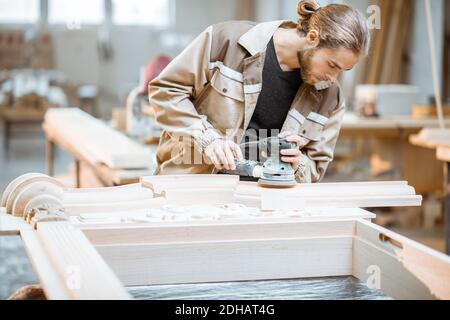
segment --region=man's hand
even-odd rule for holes
[[[216,169],[220,170],[224,169],[229,170],[235,170],[236,166],[235,161],[237,160],[239,161],[243,159],[242,151],[238,145],[232,141],[228,140],[219,139],[214,141],[205,149],[205,153],[213,163]]]
[[[297,148],[288,150],[281,150],[281,155],[282,155],[281,159],[283,162],[290,163],[296,172],[299,168],[299,162],[302,155],[302,153],[298,147]],[[293,134],[290,132],[286,131],[279,134],[279,138],[283,138],[287,140],[289,142],[296,143],[294,144],[299,145],[301,141],[301,137],[298,135]]]

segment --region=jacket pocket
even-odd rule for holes
[[[243,83],[229,78],[224,75],[219,71],[216,71],[213,76],[211,80],[211,86],[220,94],[231,99],[237,100],[244,103],[244,94]]]
[[[244,94],[243,83],[229,78],[224,75],[217,70],[212,77],[209,85],[206,91],[196,103],[198,112],[207,116],[209,122],[217,129],[225,134],[228,129],[235,129],[240,127],[244,116]]]
[[[324,125],[320,124],[309,119],[306,119],[304,123],[301,126],[299,131],[299,135],[304,138],[311,141],[317,142],[321,140],[322,138],[323,133]]]

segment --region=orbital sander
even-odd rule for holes
[[[241,145],[241,147],[256,147],[261,157],[266,159],[265,161],[261,162],[249,160],[237,161],[235,170],[224,170],[220,173],[238,175],[242,177],[248,177],[259,178],[258,183],[261,187],[276,188],[288,188],[295,187],[297,184],[294,171],[290,163],[283,162],[281,152],[283,150],[296,148],[296,145],[284,139],[277,137],[270,137],[253,142],[249,142]]]

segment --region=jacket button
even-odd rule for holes
[[[222,90],[225,94],[226,93],[228,92],[227,88],[223,88]]]
[[[303,129],[302,134],[306,134],[306,130],[304,130]]]

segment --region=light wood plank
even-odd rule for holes
[[[428,288],[428,293],[440,299],[450,299],[450,257],[393,232],[369,222],[358,219],[356,227],[356,236],[395,256],[398,261],[400,261],[404,270],[396,273],[410,273],[416,279]],[[384,262],[380,258],[379,263]]]
[[[318,238],[236,241],[201,242],[187,243],[96,246],[96,248],[125,285],[142,285],[234,281],[301,278],[310,277],[344,276],[352,274],[352,237],[326,237]]]
[[[119,132],[108,126],[104,123],[77,108],[61,108],[48,110],[45,116],[44,129],[50,140],[54,137],[58,137],[58,141],[63,143],[63,147],[79,153],[92,164],[106,164],[108,167],[116,169],[136,169],[149,168],[151,165],[151,153],[149,149],[140,145]]]
[[[97,299],[130,299],[120,282],[105,262],[80,230],[76,229],[67,222],[45,222],[37,224],[37,235],[54,268],[60,280],[68,291],[71,299],[80,299],[84,300]]]
[[[151,198],[142,200],[130,201],[114,202],[104,203],[72,204],[65,205],[65,212],[71,216],[75,216],[83,214],[95,213],[116,212],[122,212],[126,210],[134,211],[133,210],[149,209],[153,207],[161,206],[167,202],[165,198],[159,197],[161,198]]]
[[[367,208],[380,207],[420,206],[422,202],[422,196],[369,196],[365,197],[361,196],[349,197],[305,197],[292,194],[282,194],[275,191],[272,190],[268,191],[264,191],[261,198],[261,209],[266,211],[283,210],[298,210],[311,207],[349,207]]]
[[[407,271],[397,257],[393,254],[381,249],[373,244],[358,237],[355,237],[353,247],[353,275],[361,281],[371,283],[370,276],[379,276],[374,273],[380,271],[379,277],[380,290],[395,299],[434,299],[427,287]]]
[[[22,239],[28,256],[38,277],[47,299],[52,300],[68,300],[73,298],[65,283],[64,279],[61,278],[55,265],[51,263],[51,258],[38,237],[34,230],[21,230],[20,235]]]
[[[97,204],[102,203],[125,201],[141,200],[153,198],[153,193],[150,189],[142,187],[140,183],[136,183],[128,185],[112,187],[96,188],[67,189],[64,195],[64,204],[86,204],[93,203]]]
[[[95,245],[140,244],[166,243],[181,242],[205,242],[237,240],[274,239],[288,239],[302,237],[341,236],[353,236],[355,225],[354,219],[344,220],[314,221],[286,219],[283,221],[257,221],[221,223],[187,224],[170,225],[144,226],[101,227],[93,228],[82,228],[83,232],[90,241]]]
[[[233,190],[239,183],[239,177],[234,175],[209,175],[201,174],[193,175],[186,174],[188,175],[166,175],[142,177],[141,180],[142,185],[151,189],[156,194],[161,194],[165,191],[170,190],[188,190],[192,188],[203,189],[229,189]]]
[[[437,150],[437,159],[441,161],[448,162],[450,162],[450,147],[439,147]]]
[[[20,234],[20,230],[23,230],[32,229],[30,225],[22,218],[11,216],[13,215],[6,214],[6,212],[4,208],[0,208],[0,236],[7,236],[18,235]]]
[[[443,129],[423,128],[419,134],[415,135],[411,135],[409,138],[410,143],[417,146],[433,149],[437,148],[439,146],[445,146],[450,147],[450,129]]]

